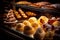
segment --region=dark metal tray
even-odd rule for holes
[[[20,4],[15,4],[16,9],[17,8],[21,8],[33,11],[40,12],[44,12],[44,11],[52,13],[60,13],[58,10],[51,10],[43,8],[38,8],[31,6]]]
[[[0,29],[6,33],[7,33],[7,35],[11,37],[16,38],[19,40],[21,39],[22,40],[35,40],[35,39],[23,34],[22,34],[19,32],[8,27],[2,26],[4,27],[0,27]]]

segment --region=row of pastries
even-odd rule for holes
[[[11,22],[18,20],[24,19],[28,19],[30,17],[38,15],[37,14],[33,12],[29,11],[24,12],[20,7],[18,10],[18,11],[10,9],[7,14],[6,12],[4,15],[4,20],[8,22],[8,21]]]
[[[56,28],[56,27],[59,27],[60,25],[59,25],[60,24],[60,21],[59,20],[60,20],[60,18],[55,18],[55,17],[53,17],[50,19],[48,17],[45,16],[41,16],[38,19],[36,17],[31,17],[25,20],[23,20],[23,22],[22,22],[21,23],[19,22],[19,23],[17,23],[15,22],[16,20],[15,16],[14,16],[15,14],[13,13],[13,10],[10,10],[9,13],[5,15],[7,16],[7,19],[5,21],[8,19],[11,19],[6,22],[15,22],[15,24],[14,23],[10,24],[12,26],[13,29],[17,30],[17,31],[21,32],[22,34],[26,34],[28,36],[32,37],[32,38],[38,38],[39,40],[43,40],[45,38],[45,35],[48,38],[48,36],[51,36],[49,35],[49,30],[51,31],[50,33],[53,33],[51,34],[52,36],[54,35],[54,31],[56,30],[54,28],[52,29],[52,27],[55,27]],[[16,13],[16,16],[18,16],[18,14]],[[10,11],[12,11],[11,13]],[[11,20],[14,20],[14,21]],[[11,24],[14,24],[14,25]],[[13,26],[15,26],[13,27]],[[23,12],[22,12],[23,13]],[[18,18],[18,17],[17,17]],[[17,20],[18,21],[18,20]],[[52,35],[53,34],[53,35]]]
[[[18,1],[20,2],[16,2],[16,4],[20,4],[21,6],[21,4],[29,6],[32,6],[38,8],[42,8],[51,9],[55,9],[57,8],[53,6],[49,6],[53,4],[45,1],[44,2],[42,1],[43,2],[38,2],[34,3],[26,1]]]
[[[21,28],[20,30],[17,26],[17,30],[23,33],[24,34],[25,34],[33,38],[36,37],[37,37],[41,40],[43,40],[46,35],[50,35],[46,33],[50,30],[52,32],[50,32],[52,36],[50,37],[53,37],[55,29],[54,28],[57,27],[59,27],[60,22],[55,19],[53,19],[49,20],[46,16],[42,16],[38,19],[34,17],[31,17],[27,20],[25,20],[21,23],[25,25],[22,26],[20,25],[22,24],[19,24]],[[51,23],[53,24],[47,23],[50,21],[54,20],[52,21],[55,21]],[[55,27],[53,28],[52,30],[53,25]],[[24,31],[21,30],[22,28],[23,30]],[[24,29],[23,27],[24,26]],[[42,38],[39,38],[40,37]]]

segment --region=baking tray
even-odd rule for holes
[[[35,40],[35,39],[28,36],[19,32],[19,31],[11,29],[11,28],[4,26],[2,27],[0,27],[0,29],[2,29],[6,34],[7,32],[8,36],[11,36],[20,40],[20,39],[23,40]]]
[[[15,4],[16,9],[17,8],[21,8],[26,9],[32,11],[38,12],[42,12],[46,11],[44,12],[54,13],[58,13],[59,15],[60,11],[56,10],[51,10],[43,8],[38,8],[31,6],[20,4]]]

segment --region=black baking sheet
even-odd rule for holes
[[[52,13],[60,13],[58,10],[51,10],[43,8],[38,8],[31,6],[20,4],[15,4],[16,9],[17,8],[21,8],[33,11],[40,12],[44,12],[44,11]]]

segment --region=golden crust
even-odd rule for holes
[[[17,11],[14,11],[14,14],[18,20],[19,18],[20,20],[21,16]]]
[[[16,4],[29,4],[27,5],[33,4],[31,2],[23,1],[18,1],[20,2],[16,2]]]
[[[24,34],[29,35],[34,35],[35,31],[33,27],[29,26],[25,26],[24,29]]]
[[[35,17],[34,17],[30,17],[28,20],[31,24],[38,21],[37,20]]]
[[[29,11],[25,13],[29,16],[36,16],[36,14],[32,12]]]
[[[19,8],[19,13],[24,17],[22,18],[27,18],[28,17],[21,8]]]
[[[56,27],[60,26],[60,22],[59,21],[55,21],[55,23],[54,21],[52,25],[55,27]]]
[[[40,25],[41,26],[46,23],[47,23],[49,19],[45,16],[41,16],[38,20],[38,22]]]
[[[16,30],[21,31],[19,32],[24,32],[24,27],[26,26],[22,23],[18,23],[17,26]]]
[[[27,26],[31,26],[31,24],[28,20],[24,20],[23,23],[24,24]]]

